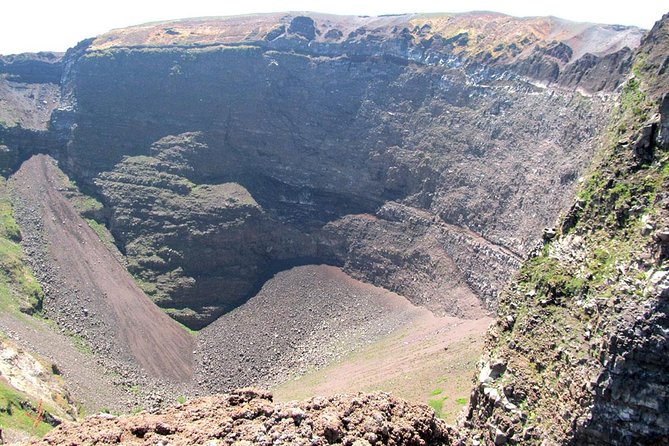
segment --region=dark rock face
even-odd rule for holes
[[[0,175],[7,175],[14,171],[20,164],[34,154],[52,152],[64,146],[66,142],[62,136],[56,133],[42,130],[25,129],[19,126],[6,128],[0,127]]]
[[[669,362],[669,338],[665,335],[669,329],[669,304],[666,297],[658,301],[654,301],[644,315],[638,315],[638,320],[622,330],[616,332],[606,353],[610,360],[594,386],[595,401],[590,418],[576,434],[573,444],[660,444],[669,440]]]
[[[496,306],[496,290],[504,283],[509,270],[515,270],[521,262],[515,254],[484,239],[472,231],[440,221],[427,211],[394,202],[388,202],[374,214],[350,215],[327,224],[324,230],[331,238],[335,256],[342,260],[343,268],[351,275],[365,281],[378,284],[406,296],[412,296],[413,302],[439,312],[447,308],[450,314],[462,317],[476,317],[481,315],[480,300],[489,308]]]
[[[61,54],[47,53],[0,56],[0,174],[6,176],[17,168],[19,164],[33,154],[59,150],[66,142],[66,138],[56,132],[47,131],[52,111],[60,105],[60,83],[63,67]]]
[[[248,298],[268,274],[282,267],[312,262],[340,265],[351,275],[401,293],[439,313],[473,316],[481,313],[479,299],[486,308],[495,308],[497,291],[547,225],[553,221],[591,155],[593,143],[610,104],[604,99],[583,96],[572,89],[615,88],[625,71],[624,64],[600,83],[583,84],[587,75],[572,67],[581,60],[566,43],[552,41],[536,47],[530,58],[518,59],[524,45],[529,52],[538,39],[495,45],[494,57],[486,54],[466,32],[452,35],[437,22],[411,26],[406,17],[362,18],[289,17],[257,19],[255,39],[238,41],[217,37],[211,41],[152,47],[117,41],[113,34],[85,44],[66,57],[63,90],[67,106],[55,113],[52,126],[73,131],[63,158],[70,173],[97,192],[108,209],[103,214],[134,274],[148,284],[144,289],[181,321],[198,328]],[[180,40],[188,34],[177,25],[155,28],[161,39]],[[570,89],[536,87],[535,80],[559,83],[571,71]],[[221,22],[218,27],[248,29],[253,23]],[[601,65],[597,60],[587,65],[590,71]]]
[[[8,75],[0,73],[0,98],[2,102],[0,109],[0,130],[10,127],[20,126],[27,129],[38,130],[46,130],[52,113],[59,106],[60,98],[60,87],[56,84],[46,83],[30,84],[13,80]]]
[[[309,17],[303,16],[299,16],[292,19],[288,28],[288,32],[301,36],[308,40],[313,40],[316,34],[316,30],[313,19]]]
[[[665,149],[669,148],[669,94],[665,94],[662,99],[660,110],[660,120],[658,134],[658,144]]]
[[[591,54],[587,54],[571,65],[567,66],[561,75],[560,84],[575,88],[582,88],[587,91],[611,91],[617,89],[624,79],[624,75],[629,69],[631,65],[633,57],[633,52],[628,48],[623,48],[622,50],[600,57]],[[611,73],[617,73],[613,77]]]
[[[574,31],[568,23],[544,19],[518,19],[495,15],[466,14],[443,17],[399,16],[390,17],[272,16],[177,22],[82,42],[65,55],[23,55],[3,58],[1,67],[14,82],[53,82],[60,76],[60,107],[52,113],[48,132],[0,131],[4,171],[8,172],[33,152],[58,154],[70,174],[102,200],[107,208],[98,215],[111,229],[134,274],[144,282],[145,290],[182,322],[199,328],[248,298],[271,272],[293,265],[315,262],[342,266],[351,275],[397,291],[439,313],[473,316],[481,312],[477,297],[487,309],[495,308],[497,292],[547,225],[553,221],[589,158],[609,102],[575,93],[615,90],[629,67],[629,46],[638,41],[639,32],[628,28],[593,27]],[[536,28],[558,31],[570,39],[558,42],[535,33]],[[22,98],[16,110],[42,107]]]
[[[121,244],[129,261],[129,270],[142,280],[145,291],[174,317],[194,328],[199,328],[243,302],[256,291],[260,281],[275,269],[316,259],[327,262],[330,257],[311,237],[270,218],[244,187],[236,183],[196,184],[190,180],[207,174],[207,162],[214,159],[209,146],[199,140],[201,134],[184,134],[177,137],[166,137],[152,146],[152,156],[127,157],[111,171],[99,175],[95,182],[111,211],[108,217],[110,229]]]
[[[11,80],[32,84],[60,84],[63,69],[62,62],[62,54],[45,52],[33,54],[22,54],[6,56],[0,56],[0,72],[8,74]]]
[[[664,15],[662,19],[657,22],[651,31],[645,35],[642,41],[641,52],[646,62],[639,69],[648,75],[653,76],[655,80],[653,83],[654,91],[650,92],[655,96],[660,96],[669,90],[669,59],[667,56],[667,45],[666,43],[669,39],[669,26],[666,25],[669,19],[669,13]]]

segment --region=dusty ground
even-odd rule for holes
[[[139,288],[123,266],[82,218],[60,191],[62,187],[54,161],[47,156],[39,155],[25,162],[12,179],[12,187],[18,199],[17,217],[24,216],[22,223],[31,218],[37,218],[45,244],[43,264],[52,264],[51,275],[40,277],[48,297],[45,303],[46,314],[66,326],[68,321],[86,330],[80,334],[95,346],[95,336],[112,336],[119,349],[128,349],[136,362],[151,376],[185,381],[190,378],[192,368],[191,359],[193,340],[191,336],[156,306]],[[101,334],[96,328],[101,326],[105,332]]]
[[[473,375],[482,350],[484,333],[494,319],[464,320],[449,317],[437,318],[425,309],[419,309],[412,320],[389,335],[376,342],[348,355],[340,361],[320,370],[315,370],[286,382],[272,389],[276,399],[282,401],[307,398],[317,395],[329,396],[340,393],[382,391],[416,402],[431,404],[447,422],[454,422],[468,400]]]
[[[195,377],[197,384],[210,391],[223,391],[250,385],[270,385],[282,382],[298,374],[339,361],[349,353],[394,331],[413,319],[416,308],[408,304],[407,300],[397,294],[354,280],[337,268],[324,265],[308,265],[281,272],[266,282],[259,293],[242,306],[223,316],[199,333]]]

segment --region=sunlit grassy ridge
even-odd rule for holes
[[[53,427],[41,420],[39,405],[35,406],[30,400],[28,396],[18,391],[0,379],[0,427],[7,429],[14,429],[40,437],[46,434]]]
[[[20,244],[21,237],[18,225],[13,218],[11,204],[8,196],[6,180],[0,176],[0,311],[20,311],[31,314],[41,310],[43,293],[40,285],[25,262],[25,257]]]

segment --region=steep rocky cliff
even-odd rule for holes
[[[50,152],[59,155],[69,174],[106,206],[94,216],[110,228],[132,271],[156,302],[185,324],[198,329],[249,298],[270,274],[295,264],[324,263],[340,266],[352,276],[398,292],[440,314],[474,317],[496,306],[496,293],[546,226],[555,219],[588,162],[614,93],[628,69],[642,31],[634,28],[578,24],[550,18],[517,19],[502,15],[473,13],[459,15],[367,17],[268,15],[176,21],[117,30],[80,44],[64,57],[60,107],[52,114],[50,133],[58,136]]]
[[[466,444],[537,444],[612,445],[666,444],[669,440],[669,312],[669,273],[666,268],[669,250],[669,132],[669,15],[664,17],[643,40],[606,133],[606,142],[571,208],[555,228],[544,233],[544,243],[521,268],[518,278],[510,284],[500,300],[498,322],[490,334],[477,385],[471,400],[468,424],[474,431],[474,441],[468,431]]]
[[[0,56],[0,174],[6,176],[18,167],[19,163],[34,153],[45,151],[61,146],[59,138],[47,129],[52,112],[60,105],[60,83],[62,75],[62,54],[46,53]]]

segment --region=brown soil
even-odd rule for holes
[[[207,393],[248,385],[282,385],[277,390],[280,400],[363,391],[390,391],[421,404],[438,398],[443,404],[441,416],[452,421],[463,406],[461,400],[466,397],[488,318],[472,320],[436,317],[428,310],[415,306],[398,294],[355,280],[338,268],[322,265],[310,265],[281,272],[267,282],[257,296],[208,327],[199,336],[195,393]],[[26,162],[12,180],[12,187],[18,198],[17,214],[25,231],[24,247],[29,253],[44,245],[44,256],[35,255],[47,295],[45,303],[47,315],[68,331],[81,334],[98,353],[106,353],[104,342],[112,344],[110,355],[127,365],[124,354],[154,376],[187,381],[190,375],[194,339],[157,308],[138,288],[117,257],[80,216],[62,192],[64,179],[51,158],[38,156]],[[95,382],[95,373],[80,386],[86,392],[77,392],[78,379],[72,380],[75,394],[93,402],[96,409],[117,398],[114,390],[100,402],[91,397],[91,384]],[[30,337],[31,350],[48,351],[37,335]],[[38,230],[30,229],[30,221],[39,222]],[[52,359],[57,363],[68,361],[66,357]],[[39,232],[41,238],[30,237],[31,232]],[[172,401],[176,393],[172,392],[165,401]],[[67,369],[71,378],[77,371]],[[105,326],[105,330],[97,331],[97,325]],[[185,387],[180,394],[191,394]]]
[[[393,16],[336,16],[314,13],[308,13],[315,21],[319,31],[313,38],[319,42],[332,42],[327,33],[329,29],[338,29],[342,36],[348,36],[362,28],[391,36],[394,28],[421,29],[421,33],[439,33],[446,39],[466,31],[475,37],[470,44],[470,53],[490,50],[501,42],[508,45],[515,42],[520,36],[547,41],[564,41],[574,49],[574,61],[587,53],[602,55],[617,51],[626,46],[632,48],[638,47],[643,31],[633,27],[622,30],[618,27],[588,23],[573,22],[552,17],[531,17],[519,18],[497,13],[476,12],[454,14],[445,13],[435,14],[409,14]],[[288,26],[295,13],[273,13],[223,17],[204,17],[149,23],[110,31],[96,38],[91,49],[102,50],[115,47],[235,44],[241,42],[256,43],[281,25]],[[531,52],[527,50],[521,57]]]
[[[192,376],[192,361],[193,339],[187,332],[164,313],[141,291],[122,265],[61,193],[58,171],[51,158],[40,154],[25,162],[13,179],[13,186],[16,193],[24,203],[30,203],[42,225],[42,235],[48,248],[47,255],[56,267],[56,274],[66,287],[71,287],[73,293],[50,293],[47,282],[47,295],[70,299],[58,310],[62,312],[70,310],[69,319],[75,323],[82,322],[85,326],[88,319],[98,319],[92,326],[103,324],[109,326],[122,349],[128,348],[136,362],[152,376],[185,381]],[[46,301],[48,315],[49,305],[56,306],[60,304]]]
[[[485,332],[492,318],[469,320],[450,317],[436,317],[428,310],[414,305],[400,295],[354,279],[336,267],[323,265],[308,265],[284,271],[267,281],[260,292],[245,304],[215,322],[200,333],[196,364],[196,382],[209,392],[224,391],[247,385],[272,386],[278,400],[304,399],[320,395],[376,391],[387,391],[415,402],[426,403],[432,400],[440,400],[442,417],[450,421],[455,420],[469,394]]]
[[[149,445],[190,445],[194,444],[219,445],[308,445],[317,446],[329,444],[361,445],[406,445],[449,444],[449,428],[426,406],[406,402],[382,393],[324,398],[320,397],[301,403],[273,403],[271,394],[243,388],[230,394],[204,398],[154,414],[141,413],[127,418],[104,415],[88,418],[84,423],[67,423],[47,434],[43,441],[32,443],[38,445],[111,445],[116,444]]]

